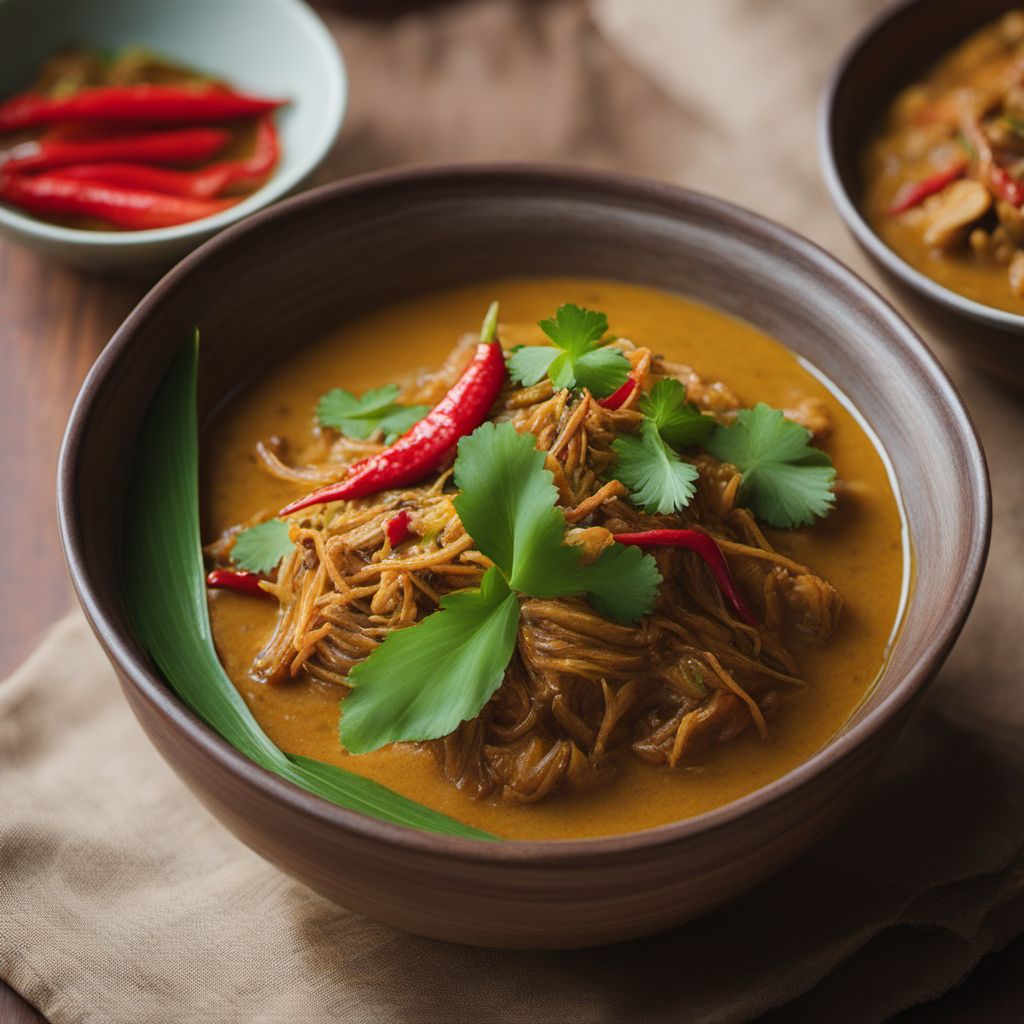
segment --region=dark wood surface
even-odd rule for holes
[[[8,544],[0,582],[0,679],[7,675],[37,643],[46,626],[71,607],[73,600],[56,533],[54,497],[56,458],[66,417],[82,379],[109,336],[145,290],[143,285],[94,278],[64,268],[0,241],[0,481],[0,529]],[[395,104],[404,87],[383,28],[342,27],[347,34],[345,51],[353,81],[360,82],[339,151],[329,171],[330,177],[411,159],[523,157],[563,159],[562,139],[511,140],[481,105],[458,116],[459,131],[452,131],[451,115],[434,125],[411,104]],[[576,127],[577,159],[614,167],[640,134],[659,132],[659,114],[667,102],[627,66],[611,66],[590,37],[576,50],[594,67],[616,75],[615,93],[589,92],[587,108],[594,116]],[[904,1024],[1015,1020],[1021,1017],[1024,1004],[1024,940],[1018,940],[1003,952],[986,958],[962,986],[939,1001],[900,1015]],[[546,104],[575,103],[576,97],[545,92],[540,66],[526,69],[528,79],[503,94],[527,109],[543,93]],[[0,1023],[35,1024],[43,1018],[0,982]],[[583,16],[567,10],[570,4],[551,4],[556,12],[548,19],[558,32],[576,30]],[[457,81],[434,98],[449,108],[461,93]],[[659,168],[639,165],[634,172],[658,174]],[[426,50],[412,54],[414,66],[426,60]],[[598,135],[587,135],[589,125],[601,125]],[[386,112],[389,120],[382,128],[375,120]],[[545,38],[545,30],[538,25],[537,39]]]

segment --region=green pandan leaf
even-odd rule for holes
[[[160,387],[140,438],[129,500],[124,555],[125,598],[140,639],[172,689],[195,714],[249,759],[301,788],[338,805],[378,819],[439,834],[488,840],[497,838],[434,811],[375,782],[335,766],[284,753],[264,733],[221,666],[214,649],[208,613],[199,527],[197,406],[198,331],[174,360]]]

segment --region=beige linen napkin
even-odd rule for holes
[[[146,1024],[201,1020],[282,1024],[327,1020],[484,1022],[743,1021],[810,990],[797,1004],[800,1019],[865,1022],[941,992],[988,949],[1006,941],[1024,920],[1024,886],[1019,835],[1004,823],[1020,819],[1024,797],[986,737],[963,732],[944,719],[936,701],[921,709],[869,794],[849,819],[810,855],[749,895],[706,918],[663,935],[602,950],[533,954],[471,949],[415,938],[339,909],[264,864],[211,819],[154,752],[129,713],[101,651],[78,612],[62,621],[25,665],[0,690],[0,974],[56,1022],[128,1021]]]
[[[340,910],[271,869],[219,827],[165,767],[134,723],[101,652],[77,612],[58,625],[27,664],[0,688],[0,975],[57,1022],[149,1022],[486,1021],[743,1021],[772,1010],[783,1020],[871,1022],[946,991],[984,955],[1024,929],[1024,699],[1018,683],[1024,669],[1018,624],[1024,593],[1024,489],[1018,460],[1024,417],[1021,406],[938,345],[972,407],[987,445],[997,488],[993,559],[973,618],[944,671],[864,798],[845,821],[804,859],[733,904],[671,933],[603,950],[534,954],[468,949],[410,937]],[[601,0],[594,8],[604,39],[578,1],[517,5],[508,0],[486,0],[372,26],[332,17],[353,73],[353,109],[328,176],[411,160],[510,157],[578,160],[645,173],[727,195],[789,222],[863,267],[839,226],[820,183],[814,153],[814,109],[823,69],[870,3],[762,5],[738,0],[695,5],[638,0]]]

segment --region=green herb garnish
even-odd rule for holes
[[[681,460],[679,456],[662,438],[654,421],[646,417],[642,422],[639,436],[628,434],[620,435],[613,444],[617,459],[613,469],[614,474],[630,491],[633,502],[649,513],[667,513],[677,511],[688,505],[695,492],[694,483],[699,475],[696,467]]]
[[[637,404],[644,415],[639,435],[621,434],[612,445],[618,457],[613,469],[615,477],[629,488],[633,502],[649,513],[671,513],[686,507],[693,498],[698,471],[692,464],[683,461],[674,449],[704,442],[716,427],[713,419],[702,415],[695,405],[686,401],[685,387],[677,380],[668,379],[658,382]]]
[[[340,728],[341,741],[350,753],[363,753],[397,741],[434,739],[452,732],[462,721],[474,718],[499,687],[514,651],[520,612],[518,598],[499,571],[492,567],[485,572],[480,589],[460,591],[444,597],[439,609],[415,625],[392,632],[368,659],[353,668],[348,679],[354,689],[344,702]]]
[[[606,397],[626,382],[631,366],[620,350],[599,345],[608,328],[607,315],[571,304],[560,306],[553,318],[540,321],[540,327],[552,342],[552,346],[520,346],[513,351],[508,361],[511,378],[529,387],[548,375],[557,389],[587,388],[596,397]]]
[[[380,388],[368,390],[359,397],[341,388],[335,388],[323,395],[318,402],[316,411],[319,422],[351,438],[365,440],[378,433],[382,434],[385,443],[389,443],[409,429],[431,411],[430,407],[423,405],[402,405],[395,402],[401,390],[395,385],[387,385]]]
[[[238,568],[257,573],[267,573],[273,570],[286,555],[290,554],[294,547],[290,537],[290,524],[280,519],[273,519],[239,532],[231,551],[231,559]]]
[[[716,424],[713,418],[703,415],[693,403],[687,401],[685,387],[679,380],[669,378],[660,381],[646,394],[639,399],[639,409],[654,423],[665,442],[675,448],[704,443],[715,429]]]
[[[459,592],[443,600],[441,608],[415,625],[394,632],[364,661],[354,667],[347,678],[354,689],[345,700],[340,727],[341,742],[352,753],[364,753],[392,742],[437,738],[453,731],[461,722],[475,717],[500,685],[514,651],[519,619],[519,593],[539,598],[585,594],[600,613],[621,622],[635,621],[652,610],[661,578],[653,558],[634,547],[612,546],[591,565],[583,565],[581,548],[565,544],[565,519],[557,504],[557,491],[532,434],[519,434],[510,423],[486,423],[460,441],[454,479],[461,492],[455,499],[455,508],[476,547],[495,564],[486,573],[480,589]]]
[[[811,524],[815,517],[825,517],[834,505],[833,487],[836,475],[830,456],[810,444],[812,435],[807,429],[785,418],[783,412],[759,402],[754,408],[738,412],[736,421],[728,427],[718,427],[706,445],[707,450],[718,459],[736,466],[742,474],[739,496],[751,509],[756,517],[773,526],[785,528]]]

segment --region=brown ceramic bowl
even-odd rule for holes
[[[819,120],[819,151],[825,179],[835,205],[858,243],[890,277],[929,327],[943,328],[971,359],[1024,386],[1024,316],[976,302],[938,283],[907,263],[876,234],[861,211],[863,188],[861,161],[863,152],[893,97],[975,30],[1021,4],[1015,0],[905,0],[883,11],[852,41],[835,66],[824,91]]]
[[[326,186],[252,218],[205,245],[165,277],[130,315],[93,367],[72,414],[59,467],[59,507],[63,544],[80,601],[117,671],[128,702],[157,748],[214,815],[256,851],[312,888],[351,909],[429,937],[512,948],[567,948],[605,943],[664,929],[728,899],[797,856],[836,819],[863,785],[946,655],[967,616],[985,560],[990,516],[987,470],[971,422],[950,382],[920,339],[880,297],[826,253],[782,228],[720,201],[666,186],[584,171],[498,166],[415,170],[371,176]],[[625,280],[681,292],[752,322],[804,355],[844,388],[888,450],[904,499],[917,568],[910,608],[883,679],[842,733],[801,767],[752,795],[699,817],[635,834],[577,841],[481,843],[432,835],[372,820],[318,799],[255,766],[194,717],[165,684],[132,633],[120,585],[121,527],[135,438],[162,375],[193,323],[203,328],[200,405],[205,410],[258,368],[349,316],[416,292],[505,275],[587,275]]]

